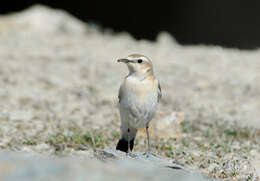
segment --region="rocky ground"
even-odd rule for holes
[[[86,24],[74,18],[63,11],[50,9],[42,6],[35,6],[25,11],[15,14],[0,16],[0,149],[3,151],[0,156],[1,168],[15,161],[19,156],[23,161],[23,155],[14,156],[8,151],[21,152],[28,152],[32,155],[43,155],[48,158],[67,157],[75,162],[75,158],[93,159],[105,149],[114,149],[119,137],[118,94],[118,90],[123,77],[128,73],[125,66],[116,62],[118,58],[134,53],[145,54],[153,60],[155,72],[161,83],[163,97],[159,107],[159,113],[154,121],[155,125],[166,119],[176,120],[170,115],[184,115],[184,120],[167,125],[167,129],[173,129],[176,134],[152,134],[152,151],[166,160],[171,160],[189,170],[197,170],[207,177],[231,180],[257,180],[260,172],[260,126],[259,122],[260,96],[260,50],[248,51],[222,48],[215,46],[183,46],[179,44],[168,34],[164,32],[160,33],[155,43],[145,40],[136,41],[127,33],[114,34],[112,30],[102,28],[95,24]],[[136,144],[135,151],[144,151],[146,147],[145,136],[139,133]],[[47,159],[43,164],[48,165],[53,162]],[[57,161],[58,169],[64,161]],[[147,178],[139,172],[141,178]],[[116,165],[115,170],[120,166]]]

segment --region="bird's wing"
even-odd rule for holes
[[[158,80],[158,91],[157,89],[158,95],[158,103],[159,101],[160,100],[162,96],[160,83],[158,79],[157,82]]]
[[[120,86],[118,97],[119,101],[119,104],[122,97],[122,86]]]

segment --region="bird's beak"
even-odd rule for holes
[[[126,58],[120,58],[122,59],[118,59],[117,62],[121,62],[126,63],[132,62]]]

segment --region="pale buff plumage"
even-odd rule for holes
[[[152,63],[150,59],[145,56],[137,54],[132,54],[125,58],[117,60],[119,62],[123,62],[128,66],[129,72],[128,76],[124,80],[120,88],[119,93],[120,110],[121,126],[121,138],[117,145],[117,149],[123,151],[128,152],[130,148],[132,150],[135,137],[138,129],[141,128],[146,127],[147,134],[148,140],[148,151],[150,151],[149,134],[148,130],[149,124],[155,114],[159,100],[161,96],[161,91],[160,87],[159,82],[154,75]]]

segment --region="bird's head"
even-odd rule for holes
[[[124,58],[118,59],[118,62],[122,62],[126,64],[128,67],[130,75],[134,75],[140,77],[153,76],[153,68],[151,60],[147,57],[143,55],[137,54],[132,54]]]

